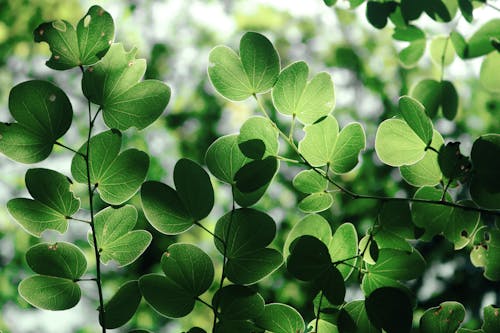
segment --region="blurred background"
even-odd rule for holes
[[[395,196],[411,196],[414,190],[402,180],[398,170],[383,166],[374,154],[373,145],[377,124],[394,114],[398,96],[405,94],[420,80],[425,78],[440,79],[441,68],[431,60],[428,50],[415,68],[404,68],[398,60],[398,53],[407,43],[393,41],[391,26],[379,31],[366,22],[364,5],[354,10],[349,9],[349,1],[342,1],[334,8],[326,7],[322,0],[116,0],[110,1],[0,0],[0,122],[11,121],[8,109],[8,93],[13,86],[28,79],[47,79],[59,85],[70,97],[75,112],[73,125],[63,141],[74,149],[82,145],[86,131],[86,102],[80,88],[81,75],[78,69],[61,72],[50,69],[44,65],[50,54],[47,45],[33,43],[32,32],[43,20],[64,19],[75,24],[93,3],[103,6],[115,18],[116,40],[127,48],[138,47],[138,57],[147,59],[148,67],[145,78],[165,81],[173,90],[172,98],[164,115],[150,127],[141,132],[130,130],[125,133],[125,146],[136,147],[149,153],[152,157],[148,179],[159,180],[172,184],[171,176],[174,164],[182,156],[203,163],[206,149],[218,136],[236,132],[249,115],[256,113],[256,105],[251,100],[240,103],[228,102],[214,92],[206,73],[209,52],[215,45],[224,44],[236,49],[243,32],[251,30],[265,34],[278,47],[283,67],[296,60],[307,60],[312,73],[324,70],[330,72],[335,83],[336,107],[334,114],[342,127],[352,121],[362,122],[367,134],[367,147],[357,168],[341,178],[341,182],[356,192]],[[8,214],[5,205],[10,198],[28,196],[24,184],[24,173],[30,167],[50,167],[69,176],[72,154],[56,147],[50,159],[27,167],[0,156],[0,331],[16,333],[44,332],[57,333],[67,332],[90,333],[99,331],[96,308],[97,293],[94,283],[81,283],[85,295],[75,308],[62,312],[43,311],[32,308],[17,293],[18,282],[31,273],[25,262],[24,254],[30,246],[41,241],[24,232]],[[471,265],[467,249],[455,253],[452,244],[437,236],[431,243],[419,243],[418,247],[430,265],[426,275],[411,284],[419,299],[419,310],[434,306],[445,300],[458,300],[466,306],[468,327],[478,327],[483,305],[499,302],[500,287],[482,278],[482,272]],[[465,62],[457,57],[444,73],[445,79],[455,82],[460,98],[459,112],[454,122],[439,118],[435,124],[447,141],[461,141],[462,154],[469,155],[472,141],[481,134],[500,131],[500,98],[484,89],[478,81],[480,61],[472,60]],[[153,232],[154,241],[139,261],[125,268],[109,265],[104,268],[104,292],[108,299],[125,280],[159,270],[160,256],[170,243],[181,241],[195,243],[211,254],[219,270],[221,260],[210,237],[197,228],[177,237],[158,234],[141,218],[138,226]],[[304,215],[295,208],[301,197],[291,186],[291,179],[300,169],[282,164],[282,171],[257,207],[270,213],[277,223],[279,233],[272,245],[281,250],[288,231]],[[296,307],[309,321],[313,315],[311,300],[314,295],[307,285],[293,280],[283,267],[257,286],[267,302],[280,301]],[[157,332],[180,332],[194,326],[211,329],[212,314],[200,306],[188,317],[173,322],[159,315],[142,303],[139,312],[126,328],[145,328]],[[381,206],[373,201],[352,201],[338,195],[331,210],[322,213],[334,227],[345,221],[354,222],[361,236],[372,224]],[[416,24],[426,32],[429,39],[448,33],[457,23],[457,29],[467,36],[492,17],[499,16],[498,11],[485,7],[474,11],[475,21],[471,24],[459,18],[447,24],[435,22],[423,16]],[[46,233],[42,236],[46,241],[71,240],[88,253],[89,273],[94,271],[92,250],[86,242],[87,225],[71,221],[68,234]],[[230,194],[225,186],[214,181],[216,192],[216,206],[204,224],[212,229],[219,217],[230,208]],[[353,280],[346,299],[363,298],[357,282]],[[75,186],[74,190],[86,208],[85,189]],[[289,124],[275,114],[279,123],[285,127]],[[137,195],[130,203],[141,206]],[[108,332],[126,332],[122,329]]]

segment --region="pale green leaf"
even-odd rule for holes
[[[304,127],[305,137],[299,142],[298,149],[302,156],[307,160],[309,164],[315,167],[320,167],[332,161],[335,147],[339,131],[339,127],[337,121],[334,117],[329,115],[318,122]]]
[[[293,182],[293,186],[298,190],[304,193],[308,193],[308,194],[312,193],[326,191],[328,183],[326,179],[320,174],[314,170],[303,170],[294,177]]]
[[[300,314],[293,308],[285,304],[275,303],[265,305],[265,307],[263,315],[256,319],[256,324],[261,327],[273,333],[279,333],[302,332],[305,328],[304,322]]]
[[[333,198],[331,194],[326,192],[320,192],[316,193],[312,193],[300,201],[297,207],[304,212],[309,213],[314,213],[324,211],[328,209],[332,206],[333,202]]]
[[[366,136],[363,127],[358,123],[350,123],[341,130],[337,138],[330,162],[330,167],[333,172],[340,174],[348,172],[354,168],[358,163],[358,156],[361,150],[365,149],[366,141]]]
[[[74,307],[79,301],[81,297],[81,291],[79,286],[71,280],[63,278],[40,275],[35,275],[21,281],[18,288],[20,296],[35,307],[48,310],[65,310]]]
[[[424,106],[419,102],[413,98],[409,96],[402,96],[399,100],[399,109],[404,119],[408,125],[413,131],[422,141],[424,144],[428,145],[431,143],[433,135],[433,127],[431,122],[427,115],[426,115]]]
[[[337,262],[354,257],[358,254],[358,238],[356,230],[353,224],[349,223],[342,223],[335,231],[328,245],[328,247],[332,262]],[[356,265],[357,259],[346,260],[345,263],[340,263],[336,266],[346,281],[354,269],[351,267]]]
[[[85,273],[87,266],[87,261],[82,251],[76,246],[70,243],[64,242],[58,242],[56,243],[42,243],[35,245],[28,250],[26,254],[26,260],[31,269],[35,272],[42,275],[57,277],[73,280],[80,278]]]

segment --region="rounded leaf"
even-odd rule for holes
[[[142,297],[139,287],[138,279],[137,280],[129,281],[123,284],[118,290],[104,306],[106,321],[106,328],[111,329],[120,327],[124,325],[133,317],[136,312]],[[102,318],[99,319],[102,326]]]
[[[346,173],[352,170],[358,163],[358,156],[361,151],[365,149],[366,141],[365,133],[363,127],[358,123],[350,123],[341,130],[338,136],[333,153],[331,156],[330,167],[332,171],[338,174]]]
[[[289,249],[290,245],[293,241],[301,236],[309,235],[315,237],[325,244],[328,244],[331,238],[331,228],[327,220],[326,220],[321,216],[316,214],[312,214],[306,216],[295,225],[289,233],[285,242],[283,250],[283,255],[286,259],[290,253]]]
[[[412,326],[412,317],[413,317],[411,301],[406,293],[397,288],[385,287],[374,290],[365,301],[365,306],[367,314],[372,324],[376,327],[384,330],[388,333],[410,333]]]
[[[18,290],[22,298],[35,307],[48,310],[65,310],[74,307],[79,301],[81,297],[81,291],[79,286],[71,280],[63,278],[50,276],[36,275],[23,280],[19,285]]]
[[[28,250],[26,254],[26,259],[28,264],[33,271],[39,274],[50,276],[63,278],[71,280],[75,280],[79,278],[85,273],[87,266],[87,262],[82,250],[73,244],[65,242],[59,242],[55,243],[42,243],[35,245]]]
[[[447,66],[451,64],[454,60],[455,54],[454,48],[452,43],[447,36],[437,36],[432,39],[430,46],[430,55],[432,60],[436,66],[441,67],[442,65]]]
[[[493,93],[497,93],[500,92],[500,80],[497,75],[495,75],[496,70],[500,67],[500,52],[492,52],[483,60],[480,71],[480,81],[483,87],[487,90]]]
[[[331,265],[331,259],[326,245],[321,241],[315,237],[308,235],[304,235],[295,239],[290,246],[290,254],[287,259],[286,263],[288,271],[299,280],[308,281],[314,280],[328,270]]]
[[[258,326],[274,333],[279,333],[302,332],[305,328],[304,322],[300,314],[293,308],[285,304],[277,303],[273,303],[265,306],[263,315],[258,318],[255,321]]]
[[[205,159],[207,167],[214,176],[220,180],[229,184],[233,184],[236,172],[248,162],[250,161],[240,150],[238,146],[238,135],[233,134],[231,135],[227,135],[219,138],[211,144],[207,150]]]
[[[323,211],[328,209],[332,206],[333,202],[333,198],[331,194],[326,192],[320,192],[311,194],[305,198],[299,203],[298,208],[304,212],[309,213],[314,213]]]
[[[319,121],[304,127],[305,135],[303,139],[299,142],[298,149],[300,153],[311,166],[318,167],[322,166],[333,160],[334,151],[339,131],[339,126],[337,120],[332,116],[330,115],[325,117]]]
[[[278,132],[273,123],[269,119],[262,117],[251,117],[240,127],[240,133],[238,136],[238,145],[242,153],[246,156],[253,159],[260,159],[277,155],[279,146],[278,143]]]
[[[226,264],[226,274],[228,279],[233,283],[247,285],[256,283],[276,271],[283,264],[283,257],[277,250],[268,248],[263,248],[250,253],[229,259]]]
[[[350,223],[342,223],[335,231],[328,245],[328,249],[332,260],[332,262],[339,262],[349,258],[355,257],[358,253],[358,237],[355,226]],[[356,258],[340,263],[336,266],[341,273],[346,281],[352,272],[357,260]]]
[[[214,306],[218,306],[222,320],[240,320],[253,319],[259,317],[264,310],[264,300],[260,294],[248,287],[239,285],[228,285],[217,291],[212,302]]]
[[[328,180],[320,174],[314,170],[303,170],[294,177],[293,182],[293,186],[298,190],[304,193],[309,193],[307,194],[318,192],[322,192],[326,190],[328,185]]]
[[[462,304],[455,302],[443,302],[437,307],[426,310],[420,320],[420,333],[455,333],[465,317],[465,309]]]
[[[431,143],[433,135],[433,127],[431,122],[427,115],[426,115],[424,106],[419,102],[413,98],[409,96],[402,96],[399,100],[399,109],[403,117],[406,122],[417,136],[427,145]]]

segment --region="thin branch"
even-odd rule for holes
[[[225,246],[225,241],[220,237],[208,229],[200,223],[198,221],[194,223],[194,224],[201,228],[208,233],[218,240]]]
[[[500,8],[497,7],[488,2],[484,2],[485,5],[499,12],[500,12]]]
[[[346,261],[347,261],[359,258],[360,256],[359,254],[348,258],[346,258],[341,260],[335,261],[330,264],[334,265],[343,264],[347,264]]]
[[[323,298],[323,293],[321,290],[320,294],[320,298],[319,300],[318,309],[316,314],[315,323],[315,332],[318,332],[319,321],[321,313],[321,309]]]
[[[95,278],[80,278],[72,280],[75,282],[88,281],[93,281],[97,282],[97,279]]]
[[[217,311],[213,309],[215,308],[214,307],[205,301],[198,297],[195,299],[208,307],[214,311]]]
[[[91,221],[80,219],[75,217],[67,216],[66,215],[66,219],[68,219],[81,222],[88,224],[91,224]]]
[[[59,146],[68,150],[85,158],[86,156],[82,153],[80,152],[57,141],[53,143],[58,146]]]
[[[450,35],[448,35],[445,41],[445,43],[441,57],[441,70],[440,81],[442,82],[444,78],[445,61],[446,55],[447,50],[450,38]]]
[[[288,158],[281,156],[275,156],[277,160],[280,160],[284,162],[295,164],[301,164],[303,165],[304,163],[300,161]]]

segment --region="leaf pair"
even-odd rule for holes
[[[309,194],[299,202],[298,208],[307,213],[311,213],[320,212],[330,208],[333,203],[333,198],[331,194],[327,192],[328,182],[323,176],[314,170],[304,170],[296,175],[293,180],[293,184],[295,188],[304,193]]]
[[[421,102],[425,108],[426,114],[431,118],[435,118],[437,115],[439,110],[441,110],[444,117],[449,120],[453,120],[457,114],[458,111],[459,99],[457,91],[453,83],[446,80],[438,81],[430,79],[425,79],[418,82],[413,88],[411,92],[411,96]]]

